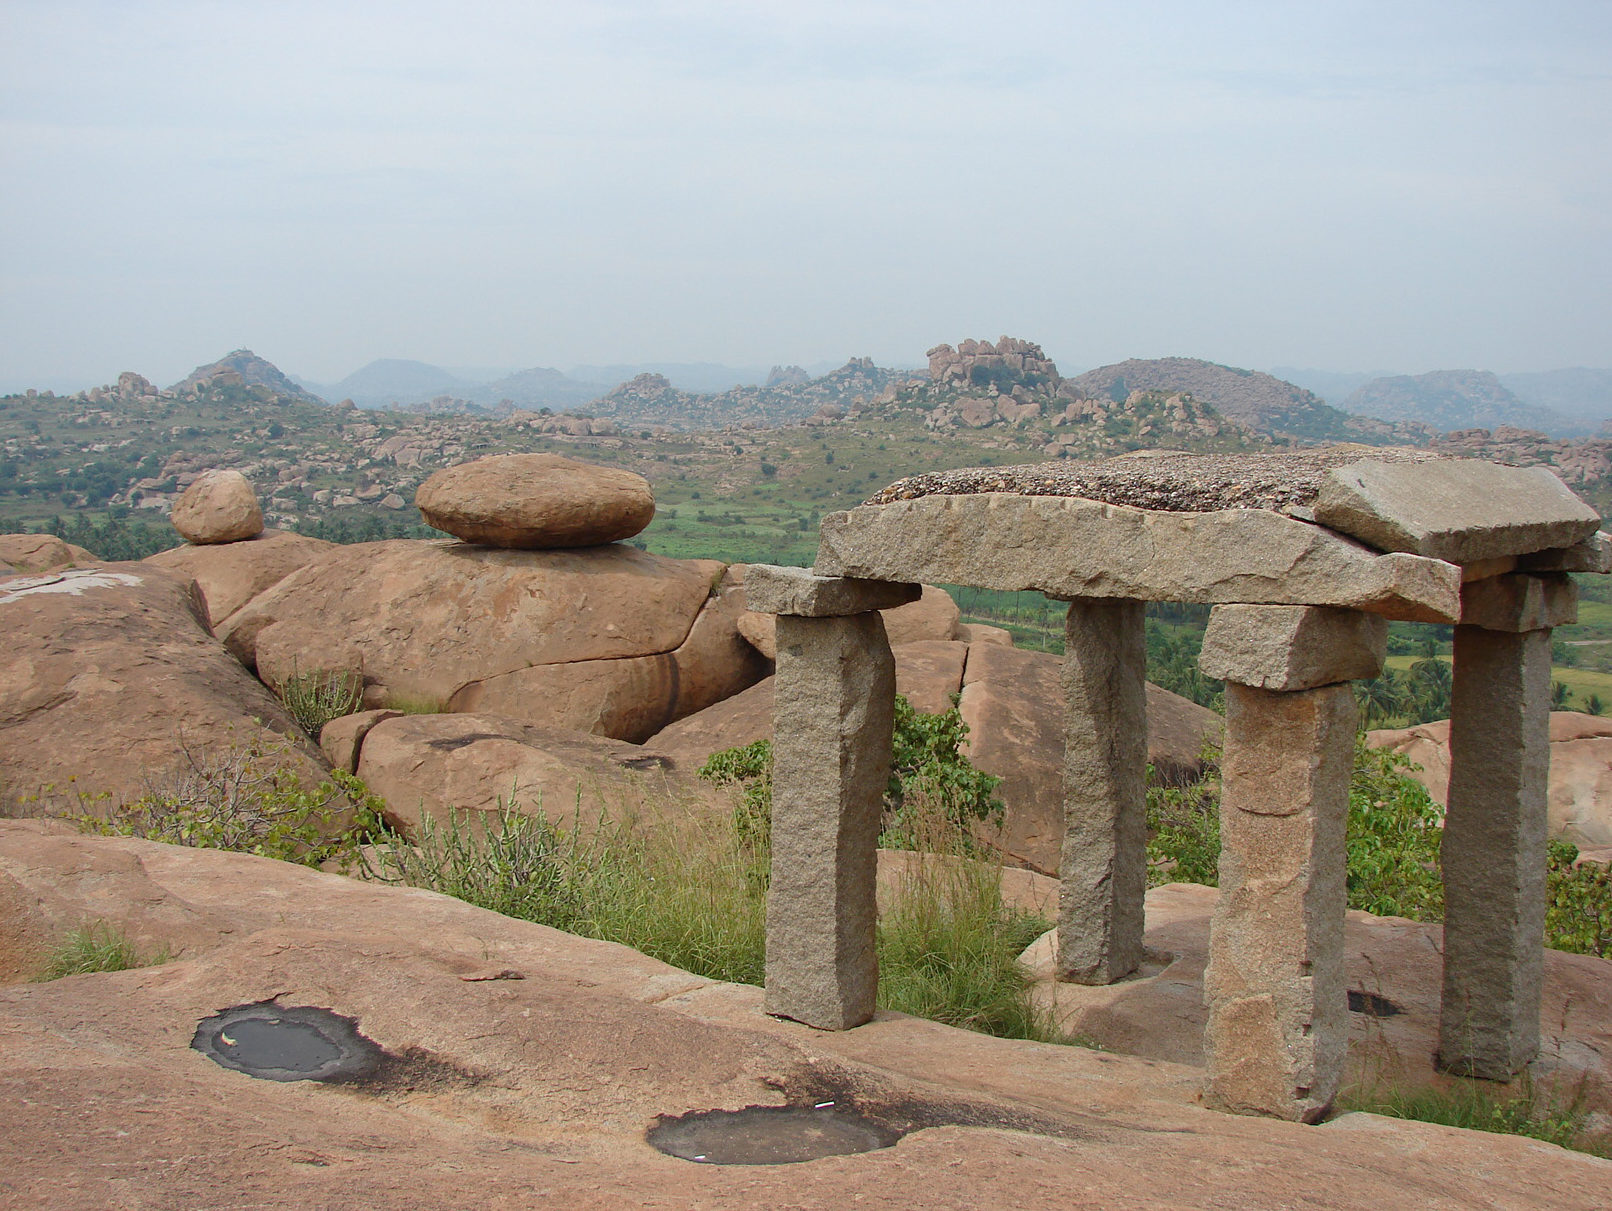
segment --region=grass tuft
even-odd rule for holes
[[[1588,1117],[1578,1097],[1563,1099],[1525,1079],[1516,1091],[1490,1089],[1484,1082],[1460,1080],[1448,1088],[1425,1088],[1407,1091],[1388,1088],[1373,1088],[1343,1095],[1339,1100],[1339,1111],[1363,1111],[1392,1117],[1495,1133],[1520,1135],[1603,1157],[1612,1157],[1612,1139],[1586,1132]]]
[[[45,982],[73,975],[122,971],[166,962],[171,956],[166,947],[149,956],[142,956],[128,938],[116,927],[104,921],[96,921],[72,932],[49,958],[37,981]]]

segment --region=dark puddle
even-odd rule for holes
[[[738,1110],[698,1110],[675,1116],[662,1116],[646,1134],[646,1141],[663,1153],[698,1163],[740,1165],[787,1164],[889,1148],[912,1131],[941,1126],[997,1127],[1065,1138],[1090,1139],[1099,1138],[1060,1119],[963,1100],[927,1100],[906,1094],[893,1094],[845,1073],[819,1067],[773,1083],[790,1101],[784,1106],[751,1106]]]
[[[1403,1012],[1402,1008],[1387,998],[1375,993],[1355,990],[1349,990],[1347,994],[1349,1011],[1355,1013],[1381,1018],[1399,1015]]]
[[[285,1082],[307,1080],[354,1087],[369,1092],[408,1092],[417,1088],[480,1083],[481,1078],[424,1051],[410,1048],[400,1054],[389,1052],[360,1032],[357,1020],[316,1006],[282,1006],[273,1000],[233,1007],[199,1022],[190,1046],[221,1066],[256,1078]]]

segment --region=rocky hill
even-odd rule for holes
[[[660,427],[679,430],[713,430],[732,426],[769,427],[805,421],[815,415],[840,415],[866,405],[893,383],[911,378],[909,372],[879,368],[868,358],[852,358],[841,368],[813,379],[798,367],[775,368],[766,386],[738,386],[717,394],[699,394],[675,388],[664,375],[643,372],[586,406],[594,416],[611,418],[625,427]]]
[[[1263,372],[1232,367],[1193,358],[1172,357],[1156,359],[1132,359],[1090,370],[1068,382],[1080,398],[1122,400],[1137,390],[1187,394],[1218,411],[1222,416],[1259,433],[1291,436],[1309,440],[1364,440],[1359,430],[1350,426],[1349,418],[1311,392]]]
[[[1444,431],[1503,425],[1565,435],[1570,431],[1583,432],[1594,426],[1575,425],[1564,415],[1524,403],[1492,372],[1475,370],[1448,370],[1413,376],[1405,375],[1378,378],[1363,385],[1341,403],[1345,411],[1392,421],[1417,422]]]
[[[1500,376],[1502,382],[1518,399],[1531,406],[1552,411],[1583,424],[1586,432],[1593,431],[1612,417],[1612,369],[1570,368],[1542,372],[1505,374]]]
[[[209,384],[228,385],[238,384],[266,388],[275,395],[320,404],[326,403],[324,399],[294,382],[275,366],[246,349],[239,349],[212,363],[198,367],[186,378],[169,389],[175,395],[191,394]]]

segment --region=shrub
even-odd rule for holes
[[[312,738],[317,739],[321,728],[332,719],[353,713],[362,707],[362,677],[353,671],[327,670],[305,673],[295,671],[279,686],[279,697],[292,716]]]
[[[1001,780],[976,768],[960,750],[968,731],[955,704],[942,715],[918,713],[903,695],[896,695],[891,774],[885,795],[882,846],[889,848],[915,848],[918,828],[915,814],[907,807],[911,799],[935,808],[962,833],[973,823],[1001,819],[1004,804],[993,795]],[[772,742],[764,739],[743,747],[719,752],[702,764],[698,776],[719,784],[737,783],[744,788],[738,824],[741,836],[765,835],[770,829],[772,789]]]
[[[287,742],[254,741],[206,751],[183,742],[184,764],[150,785],[147,793],[106,815],[83,814],[78,821],[86,831],[135,837],[188,846],[224,849],[315,866],[333,858],[350,864],[356,840],[379,828],[383,803],[356,777],[339,770],[311,789],[304,789],[298,775],[278,762],[291,748]]]
[[[1569,842],[1553,841],[1548,845],[1546,928],[1547,943],[1557,949],[1612,959],[1612,868],[1591,863],[1575,867],[1579,850]]]

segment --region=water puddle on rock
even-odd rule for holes
[[[330,1082],[352,1081],[374,1073],[387,1053],[358,1031],[357,1021],[320,1007],[283,1007],[271,1001],[234,1007],[200,1022],[190,1046],[221,1066],[258,1078],[285,1082],[303,1080]]]
[[[754,1106],[735,1111],[721,1110],[698,1111],[662,1121],[647,1133],[647,1141],[661,1152],[698,1163],[738,1165],[768,1165],[798,1163],[824,1157],[862,1153],[892,1146],[903,1133],[854,1110],[828,1104],[820,1106]]]

